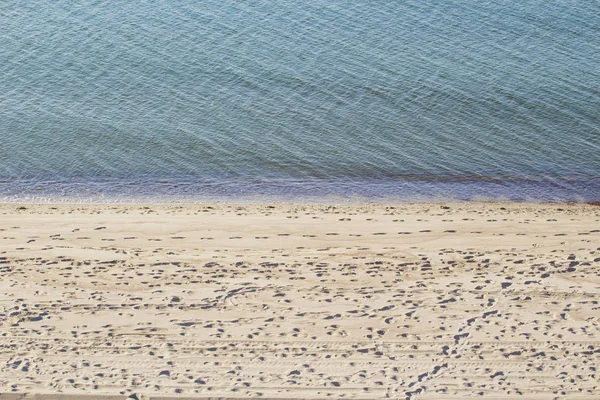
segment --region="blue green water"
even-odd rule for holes
[[[491,198],[542,201],[600,200],[600,4],[596,1],[396,1],[380,2],[328,0],[178,1],[14,1],[0,2],[0,199],[91,198],[122,199],[141,197],[191,198],[268,196],[289,199],[326,196],[403,199],[441,197],[464,199]]]

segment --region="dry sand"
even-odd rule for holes
[[[248,398],[460,398],[483,395],[489,398],[600,398],[598,363],[600,350],[600,207],[581,205],[487,204],[318,206],[312,205],[26,205],[0,204],[0,391],[2,400],[36,395],[40,398],[161,398]]]

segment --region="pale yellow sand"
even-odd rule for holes
[[[24,205],[0,204],[0,386],[1,398],[20,398],[21,394],[70,395],[133,395],[138,398],[183,397],[346,398],[461,398],[483,394],[490,398],[599,398],[600,392],[598,365],[600,353],[600,207],[581,205],[539,205],[493,204],[318,206],[282,205],[168,205]]]

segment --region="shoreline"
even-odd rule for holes
[[[462,206],[470,205],[477,206],[491,205],[539,206],[583,206],[596,207],[600,206],[600,201],[591,200],[555,201],[531,200],[485,199],[462,200],[458,199],[387,199],[339,198],[322,199],[312,201],[305,199],[297,199],[293,200],[270,198],[257,198],[245,197],[243,198],[200,198],[174,199],[168,202],[163,198],[157,198],[155,202],[148,198],[113,200],[101,199],[79,200],[71,198],[62,200],[52,199],[41,200],[37,199],[29,201],[0,199],[0,206],[12,207],[29,206],[84,206],[147,206],[162,207],[185,206],[237,206],[265,206],[269,205],[284,206],[303,206],[326,207],[330,206],[351,207],[359,207],[365,205],[378,207],[393,206],[443,206],[447,205]]]
[[[600,182],[592,178],[585,180],[552,180],[486,179],[482,177],[464,179],[430,180],[385,178],[379,179],[310,179],[238,178],[208,179],[186,178],[154,179],[116,179],[80,181],[58,180],[53,181],[25,180],[0,180],[0,202],[17,202],[96,203],[100,202],[121,203],[205,203],[209,202],[244,203],[346,203],[421,203],[498,201],[541,203],[600,202]]]
[[[600,348],[600,206],[583,204],[493,203],[464,203],[424,204],[148,204],[0,204],[0,343],[5,362],[0,364],[0,398],[40,397],[157,398],[338,398],[372,399],[392,397],[462,398],[480,393],[493,398],[561,396],[591,398],[600,394],[597,371]]]

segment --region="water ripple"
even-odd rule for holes
[[[237,194],[352,195],[369,197],[446,194],[463,199],[485,196],[519,199],[600,199],[600,63],[600,15],[594,4],[583,0],[512,3],[496,0],[483,3],[457,0],[360,3],[338,0],[221,2],[217,1],[165,3],[143,1],[129,4],[99,1],[74,4],[63,0],[36,4],[19,1],[0,3],[0,168],[0,196],[28,196],[43,192],[43,196],[103,194],[109,196],[168,194]]]

